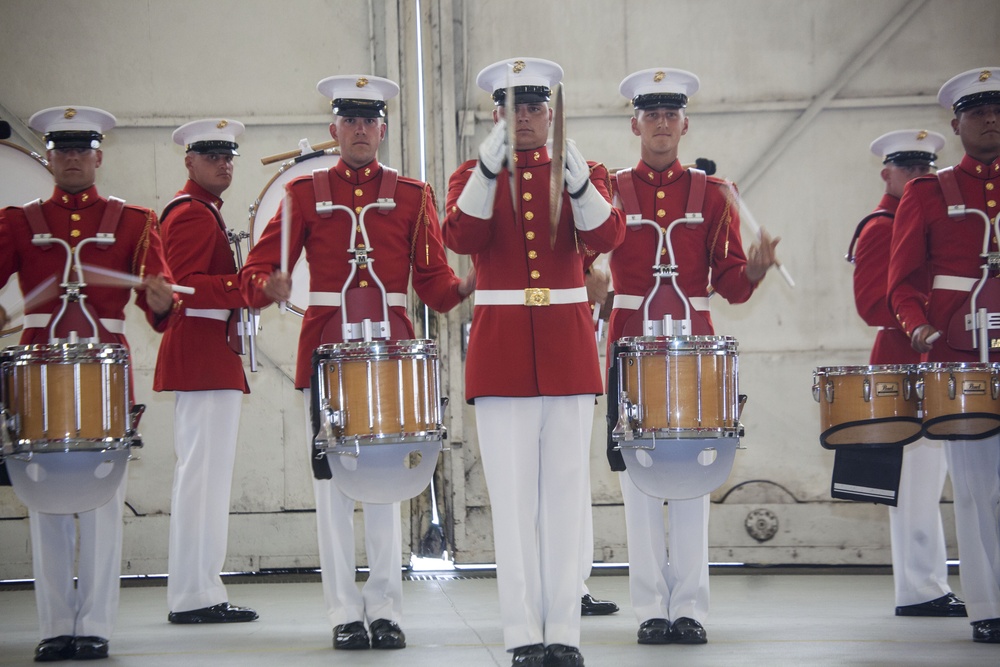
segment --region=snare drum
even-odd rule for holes
[[[51,195],[53,188],[53,179],[46,162],[42,157],[15,144],[0,140],[0,208],[11,206],[19,206],[38,198],[44,199]],[[10,281],[0,289],[0,305],[13,317],[0,332],[0,337],[14,333],[21,329],[23,318],[19,313],[23,306],[23,299],[16,281]]]
[[[1000,363],[924,363],[919,366],[920,378],[917,385],[917,392],[923,402],[923,421],[926,438],[941,440],[971,440],[987,438],[1000,432]]]
[[[402,340],[329,344],[318,347],[313,356],[317,397],[319,433],[314,439],[315,455],[327,455],[333,481],[344,494],[356,500],[373,503],[398,502],[418,495],[430,483],[445,434],[442,423],[437,350],[433,340]]]
[[[6,350],[0,364],[0,378],[8,419],[9,440],[4,445],[4,459],[16,494],[30,509],[47,513],[68,514],[92,510],[107,502],[113,495],[124,475],[133,435],[129,421],[129,354],[123,345],[85,344],[14,346]]]
[[[285,195],[285,186],[295,178],[311,175],[313,170],[333,167],[340,161],[335,149],[329,149],[318,155],[301,161],[289,160],[283,163],[261,192],[257,199],[250,207],[249,222],[250,244],[252,248],[258,242],[269,220],[276,214]],[[303,253],[291,271],[292,285],[291,297],[288,303],[289,309],[302,316],[309,304],[310,273],[307,261]]]
[[[917,381],[916,367],[909,365],[874,365],[870,366],[850,366],[818,367],[814,373],[813,396],[820,405],[821,432],[820,443],[825,448],[868,446],[903,446],[921,438],[922,430],[917,393],[914,388]]]
[[[620,390],[620,401],[625,406],[634,439],[736,437],[739,425],[737,344],[735,338],[722,336],[668,336],[623,338],[618,343],[618,359]]]

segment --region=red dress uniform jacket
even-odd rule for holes
[[[177,195],[190,195],[193,199],[176,205],[162,218],[160,232],[166,260],[177,283],[196,289],[194,295],[187,295],[180,301],[178,311],[163,337],[158,354],[153,387],[155,391],[188,391],[234,389],[249,393],[241,358],[227,345],[227,321],[187,315],[185,309],[206,309],[229,310],[244,306],[233,253],[226,231],[222,228],[209,206],[221,208],[223,201],[189,179]]]
[[[937,176],[918,177],[906,185],[895,217],[889,272],[889,300],[899,323],[908,336],[921,325],[929,324],[946,334],[952,314],[962,306],[968,296],[967,292],[939,289],[931,289],[929,303],[924,297],[924,270],[929,271],[929,280],[937,276],[953,276],[979,279],[982,275],[980,254],[983,247],[985,224],[979,216],[967,215],[963,218],[952,219],[947,216],[946,205]],[[983,211],[993,220],[1000,211],[1000,158],[987,165],[966,155],[955,169],[956,180],[966,207]],[[944,334],[924,357],[925,362],[978,362],[978,353],[953,349],[948,344]],[[991,232],[989,247],[991,253],[997,251],[997,241]],[[990,354],[990,361],[1000,361],[1000,352]]]
[[[422,301],[437,312],[446,312],[463,300],[458,291],[460,281],[447,263],[433,192],[429,185],[400,176],[394,194],[396,205],[386,216],[371,208],[364,220],[375,262],[371,265],[387,292],[406,293],[412,271],[413,288]],[[335,211],[331,217],[322,218],[317,214],[312,175],[294,180],[286,187],[291,196],[291,225],[289,245],[289,270],[304,249],[310,265],[310,292],[340,292],[350,273],[348,250],[350,246],[352,223],[345,211]],[[252,307],[259,308],[271,303],[262,290],[271,273],[280,268],[282,205],[266,227],[256,245],[251,249],[240,275],[243,295]],[[364,206],[376,201],[383,174],[381,166],[376,160],[357,171],[342,161],[328,171],[333,203],[354,208],[358,214]],[[340,308],[331,306],[309,306],[305,313],[297,351],[296,388],[309,388],[312,352],[320,345],[323,328],[334,318],[340,318]],[[350,287],[375,287],[370,271],[359,267]],[[407,338],[415,336],[404,307],[393,306],[392,310],[404,320],[408,329]],[[358,231],[357,244],[363,241]]]
[[[168,281],[172,279],[163,261],[155,213],[148,209],[126,204],[115,233],[116,242],[103,248],[94,242],[83,247],[80,262],[139,276],[163,274]],[[26,294],[54,275],[57,293],[67,259],[65,250],[60,245],[36,246],[31,244],[32,232],[21,207],[9,207],[0,212],[0,286],[16,272],[22,294]],[[81,240],[96,236],[107,202],[93,186],[76,194],[66,193],[56,186],[53,196],[41,205],[42,213],[52,235],[67,242],[74,250]],[[93,282],[83,289],[87,304],[98,318],[123,320],[131,291],[119,287],[103,286]],[[170,316],[158,318],[147,305],[144,291],[136,290],[136,304],[145,311],[147,319],[154,329],[161,332],[167,328]],[[20,341],[22,345],[49,344],[48,327],[23,329]],[[56,314],[62,302],[57,294],[50,299],[28,306],[26,314]],[[112,333],[103,343],[127,345],[126,336]]]
[[[855,245],[853,282],[856,310],[868,326],[879,327],[871,353],[869,363],[875,365],[919,363],[920,355],[912,347],[909,337],[901,330],[889,306],[886,291],[888,280],[889,260],[894,214],[899,206],[899,198],[885,193],[874,212],[884,212],[865,223]],[[922,292],[926,295],[929,285],[925,285]]]
[[[688,298],[707,297],[709,284],[730,303],[744,303],[757,287],[746,278],[746,257],[742,246],[738,211],[728,184],[720,179],[708,177],[702,213],[705,221],[696,225],[679,224],[670,235],[678,268],[677,282],[681,290]],[[684,216],[692,176],[676,161],[664,172],[656,172],[641,160],[631,173],[643,218],[657,222],[664,230],[675,220]],[[627,228],[624,242],[611,254],[610,265],[615,294],[644,297],[654,283],[651,267],[655,261],[669,262],[669,253],[660,258],[655,257],[657,243],[656,232],[647,225]],[[610,315],[608,349],[621,337],[626,321],[637,311],[617,308]],[[702,313],[712,326],[708,313]]]
[[[445,245],[459,253],[472,255],[477,273],[477,291],[534,288],[562,289],[584,287],[585,246],[596,253],[610,251],[620,243],[624,232],[624,218],[615,208],[599,227],[587,232],[575,229],[569,195],[564,192],[559,230],[554,249],[549,248],[549,185],[551,161],[545,146],[535,150],[517,152],[517,174],[521,195],[516,212],[512,208],[509,172],[504,168],[497,178],[493,215],[489,220],[468,216],[456,204],[473,169],[478,168],[475,160],[464,163],[450,178],[444,233]],[[603,390],[590,307],[585,300],[581,303],[542,306],[506,305],[475,306],[466,366],[466,397],[469,402],[480,396],[526,397],[600,394]],[[590,182],[610,201],[608,172],[604,166],[591,164]]]

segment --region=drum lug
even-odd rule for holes
[[[637,428],[639,420],[639,406],[632,404],[628,398],[623,395],[619,403],[619,416],[618,421],[612,432],[612,436],[614,440],[622,440],[631,441],[634,436],[634,430]]]
[[[871,401],[871,383],[869,378],[865,377],[863,381],[863,399],[866,403]]]
[[[954,375],[950,374],[949,378],[948,385],[949,400],[955,400],[956,396],[956,381]]]
[[[344,412],[341,410],[334,410],[327,400],[320,407],[320,423],[319,432],[314,439],[314,444],[317,450],[324,450],[337,440],[339,440],[343,434],[344,420]]]
[[[813,397],[816,402],[820,402],[821,398],[821,392],[819,384],[814,379],[814,383],[812,387],[812,391]]]
[[[924,381],[922,376],[915,381],[914,386],[914,390],[918,399],[922,401],[924,399],[925,389]]]
[[[834,400],[834,386],[832,382],[828,381],[825,387],[825,393],[827,402],[832,404]]]
[[[912,385],[911,380],[909,376],[903,379],[903,394],[904,400],[909,401],[911,396],[912,390]]]
[[[996,400],[1000,394],[1000,378],[996,375],[991,375],[991,387],[992,399]]]

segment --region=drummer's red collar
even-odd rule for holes
[[[342,160],[338,161],[334,169],[339,176],[345,180],[353,184],[361,184],[369,181],[377,177],[381,171],[381,166],[376,159],[359,169],[355,169],[349,166]]]
[[[56,186],[51,200],[57,205],[63,208],[71,210],[75,210],[89,207],[97,203],[100,199],[96,186],[92,186],[86,189],[74,194],[69,193]]]

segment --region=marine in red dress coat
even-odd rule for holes
[[[894,215],[899,203],[899,198],[886,192],[873,213],[877,214],[866,222],[857,239],[854,260],[853,282],[856,310],[868,326],[879,327],[870,356],[869,364],[911,364],[919,362],[920,356],[912,347],[908,336],[900,328],[888,305],[886,290],[888,278],[888,257],[891,244]]]
[[[68,258],[62,245],[37,246],[32,243],[32,231],[21,207],[7,207],[0,215],[0,284],[5,284],[15,272],[22,294],[28,294],[48,279],[55,277],[55,288],[51,298],[27,305],[26,316],[56,314],[61,304],[58,287]],[[80,263],[144,277],[170,274],[162,260],[162,253],[155,212],[142,207],[125,205],[115,233],[115,243],[107,246],[89,242],[80,252]],[[51,198],[41,204],[41,211],[53,236],[64,240],[74,249],[83,240],[96,235],[109,200],[99,195],[95,185],[75,193],[69,193],[56,186]],[[101,285],[94,281],[81,290],[87,296],[86,304],[97,318],[123,321],[130,297],[130,290],[117,286]],[[147,303],[145,290],[137,290],[136,303],[144,311],[151,326],[160,333],[167,328],[170,317],[156,315]],[[19,340],[22,345],[49,344],[49,328],[45,327],[25,327]],[[125,334],[104,332],[100,342],[127,345]],[[79,332],[82,338],[89,336],[89,332]],[[70,278],[75,279],[75,272],[71,271]]]
[[[982,275],[980,253],[983,247],[985,224],[979,216],[968,215],[955,219],[949,218],[943,192],[936,176],[923,176],[908,183],[896,213],[888,280],[889,299],[899,324],[911,340],[916,329],[929,324],[931,329],[947,333],[951,317],[967,301],[968,291],[931,288],[929,300],[925,298],[925,280],[945,276],[978,280]],[[984,163],[967,154],[953,170],[965,207],[982,211],[992,219],[1000,212],[997,192],[1000,187],[1000,160]],[[978,352],[955,349],[947,344],[947,336],[943,336],[925,353],[923,360],[933,362],[978,362]],[[997,252],[997,239],[990,233],[989,252]],[[1000,361],[1000,352],[992,351],[989,361]]]
[[[706,222],[695,224],[680,224],[673,228],[671,238],[678,267],[677,284],[688,298],[708,297],[709,286],[731,303],[743,303],[749,299],[757,285],[746,276],[747,259],[742,244],[738,212],[731,187],[726,181],[709,176],[702,213]],[[644,219],[656,221],[664,231],[673,221],[684,216],[692,178],[690,172],[676,158],[666,170],[657,171],[641,160],[630,174]],[[648,226],[627,227],[624,242],[611,254],[610,265],[616,295],[644,297],[654,284],[654,277],[650,268],[654,261],[668,262],[667,246],[663,247],[663,257],[655,258],[657,243],[655,232]],[[629,309],[614,308],[610,320],[609,346],[622,337],[625,323],[637,311]],[[703,314],[711,328],[711,318],[706,310]],[[673,313],[676,319],[684,313]]]
[[[446,244],[457,253],[472,255],[477,275],[477,291],[535,288],[584,288],[585,247],[598,253],[610,251],[622,240],[623,218],[614,210],[605,223],[590,231],[575,229],[569,197],[565,192],[555,247],[550,249],[548,224],[550,159],[546,146],[533,150],[517,152],[517,171],[521,194],[517,212],[513,210],[506,168],[498,176],[493,217],[487,221],[465,214],[456,203],[477,164],[475,160],[464,163],[450,178],[444,233]],[[521,305],[476,306],[466,364],[466,397],[470,402],[479,396],[521,396],[601,394],[603,385],[599,368],[591,309],[584,298],[583,302],[526,308]],[[591,163],[590,181],[603,198],[610,200],[608,170],[602,165]]]
[[[227,322],[217,319],[184,315],[185,309],[238,309],[245,305],[240,289],[235,260],[227,233],[210,207],[220,210],[224,202],[190,178],[176,196],[188,195],[191,199],[174,205],[161,222],[160,232],[165,250],[166,260],[177,283],[196,289],[194,295],[185,295],[179,304],[179,311],[173,323],[164,334],[159,350],[154,380],[154,391],[194,391],[220,389],[237,389],[249,394],[241,357],[227,345]]]
[[[371,266],[388,293],[406,294],[412,269],[413,288],[422,301],[437,312],[447,312],[464,298],[459,291],[460,280],[448,266],[432,188],[419,181],[399,176],[394,193],[395,207],[385,215],[371,208],[364,219],[372,251],[369,256],[375,260]],[[291,206],[290,216],[289,267],[304,249],[310,268],[310,292],[339,293],[350,273],[349,257],[352,223],[348,213],[335,210],[330,218],[322,218],[316,211],[316,197],[312,175],[293,180],[287,187]],[[281,224],[283,203],[249,254],[241,275],[244,295],[251,307],[263,307],[272,301],[262,290],[271,274],[280,268]],[[352,168],[342,160],[326,174],[334,203],[351,206],[356,214],[377,199],[384,174],[383,166],[376,159],[358,169]],[[310,305],[306,310],[299,340],[295,384],[296,388],[309,388],[312,352],[322,343],[335,341],[322,339],[322,333],[328,325],[339,333],[340,307]],[[392,331],[393,340],[414,338],[414,331],[403,306],[391,306],[391,310],[405,322],[405,331]],[[359,268],[350,286],[377,289],[369,268]],[[362,243],[362,236],[358,233],[356,243]]]

